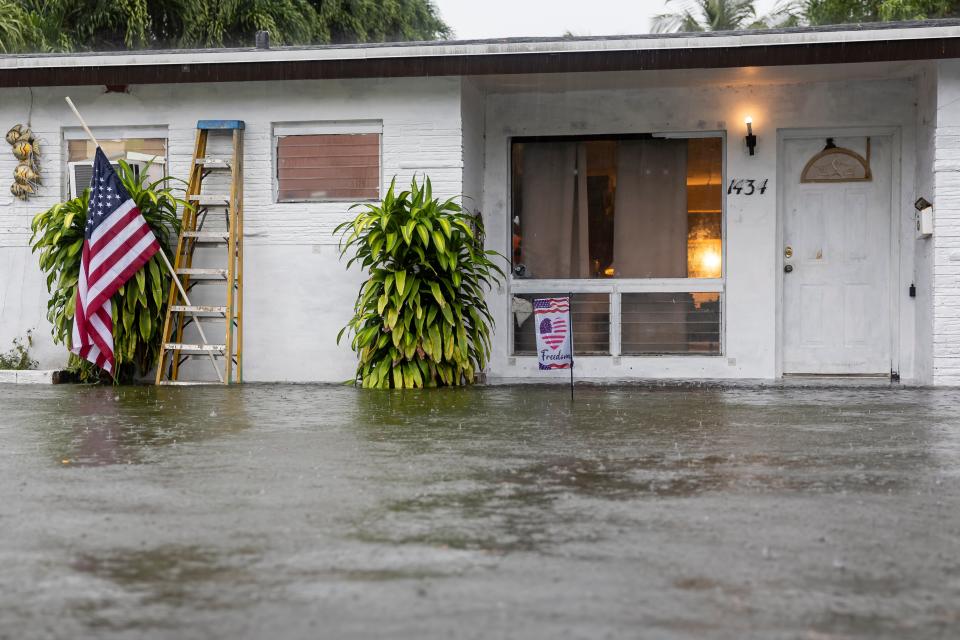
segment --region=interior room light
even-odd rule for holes
[[[709,249],[704,251],[701,259],[703,270],[712,277],[719,277],[721,273],[721,256],[715,249]]]
[[[753,121],[751,116],[745,116],[745,123],[747,130],[747,134],[745,137],[746,145],[751,156],[755,155],[755,149],[757,145],[757,138],[754,134],[752,128],[752,123]]]

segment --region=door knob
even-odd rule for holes
[[[793,265],[789,264],[786,264],[784,267],[784,272],[787,273],[791,273],[793,270]]]

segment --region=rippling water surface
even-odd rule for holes
[[[585,386],[572,404],[566,388],[497,386],[425,392],[363,392],[344,387],[251,385],[231,388],[156,388],[0,387],[0,638],[412,638],[443,637],[492,638],[960,638],[960,392],[939,390],[783,388],[656,389]]]

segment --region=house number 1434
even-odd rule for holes
[[[734,194],[748,196],[756,194],[764,194],[767,188],[768,179],[757,180],[753,179],[741,179],[733,178],[730,182],[727,191],[727,195]]]

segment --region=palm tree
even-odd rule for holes
[[[683,32],[725,31],[774,27],[786,27],[799,25],[796,9],[796,0],[785,0],[780,3],[767,15],[758,17],[753,0],[692,0],[678,12],[661,14],[654,17],[652,21],[652,29],[654,33]],[[666,0],[666,4],[670,4],[672,0]]]

